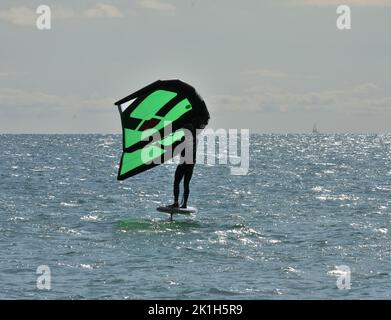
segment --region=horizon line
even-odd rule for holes
[[[294,134],[299,135],[304,134],[317,136],[318,135],[328,135],[343,134],[372,135],[376,135],[391,134],[391,131],[381,132],[370,132],[372,131],[364,132],[347,132],[349,131],[341,132],[322,132],[314,133],[309,131],[307,132],[261,132],[253,131],[252,132],[250,128],[250,135],[268,135],[272,134],[279,135],[285,135]],[[122,132],[56,132],[0,132],[0,135],[122,135]],[[236,130],[245,129],[249,129],[247,128],[229,128],[232,129],[238,129]]]

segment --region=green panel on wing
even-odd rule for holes
[[[125,148],[128,148],[137,143],[144,140],[147,140],[147,138],[157,131],[159,131],[165,127],[169,127],[173,122],[181,117],[192,109],[192,107],[188,99],[183,99],[178,103],[163,117],[157,117],[154,113],[144,112],[140,112],[142,111],[136,113],[137,116],[145,116],[144,121],[137,128],[141,128],[146,120],[150,120],[152,118],[156,118],[158,124],[153,127],[154,130],[148,132],[124,128]],[[169,97],[173,97],[172,95],[166,94],[164,96],[162,92],[169,93],[169,92],[160,90],[160,100],[155,97],[154,99],[148,99],[151,95],[146,98],[132,113],[132,117],[134,117],[135,111],[139,110],[142,103],[146,109],[145,100],[153,101],[170,101]],[[161,108],[161,107],[157,108],[153,108],[154,112],[158,112]]]
[[[131,114],[131,117],[146,120],[150,119],[165,105],[177,95],[177,93],[164,90],[157,90],[146,97],[136,108]]]
[[[153,145],[149,145],[141,149],[139,149],[131,153],[125,152],[123,154],[120,171],[120,175],[124,175],[129,172],[143,165],[148,164],[155,159],[159,158],[163,154],[167,151]]]
[[[166,137],[155,143],[148,145],[143,148],[130,153],[128,152],[124,152],[122,158],[120,171],[120,175],[124,175],[129,172],[143,165],[148,164],[152,161],[161,157],[166,151],[158,146],[159,145],[165,147],[170,146],[176,142],[180,141],[185,135],[184,130],[178,130],[178,131]]]

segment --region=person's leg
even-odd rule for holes
[[[194,168],[194,164],[186,164],[186,167],[184,175],[184,185],[183,202],[181,206],[181,208],[187,208],[187,204],[190,192],[190,188],[189,187],[193,172]]]
[[[179,207],[179,197],[180,187],[180,183],[185,173],[185,169],[183,164],[179,164],[175,172],[174,181],[174,204],[170,206],[175,207]]]

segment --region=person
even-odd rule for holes
[[[209,114],[207,114],[206,120],[201,118],[196,118],[193,125],[193,123],[188,123],[183,126],[185,130],[185,134],[184,147],[180,155],[180,161],[176,169],[174,177],[174,186],[173,190],[174,196],[174,203],[168,207],[175,208],[179,208],[179,203],[180,184],[183,178],[184,183],[183,200],[180,206],[180,208],[187,208],[187,205],[190,192],[190,182],[193,174],[194,168],[196,161],[196,154],[198,129],[204,129],[209,120]]]

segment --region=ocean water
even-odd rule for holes
[[[250,139],[250,168],[247,176],[232,176],[227,165],[197,165],[191,184],[190,204],[198,208],[200,212],[190,217],[177,217],[171,223],[167,216],[156,211],[156,207],[172,201],[172,184],[175,164],[165,164],[122,182],[116,180],[121,144],[121,135],[0,135],[0,298],[7,299],[330,299],[389,299],[391,295],[391,243],[390,239],[391,197],[391,135],[299,135],[252,135]],[[37,289],[37,269],[41,264],[50,267],[51,290]],[[347,281],[350,274],[350,289],[341,289],[336,285],[343,275]]]

